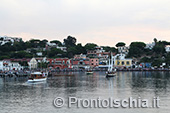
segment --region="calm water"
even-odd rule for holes
[[[0,78],[0,113],[69,113],[67,112],[74,113],[103,113],[101,112],[110,113],[145,113],[143,112],[152,113],[169,113],[170,109],[170,73],[166,72],[118,72],[116,77],[107,79],[102,72],[97,72],[92,75],[86,75],[83,73],[76,73],[72,76],[61,76],[49,77],[46,83],[30,84],[26,83],[27,78],[21,78],[14,80],[14,78],[6,79]],[[89,97],[90,99],[100,97],[106,99],[110,97],[122,99],[131,97],[135,98],[140,97],[150,99],[156,96],[159,96],[161,100],[160,102],[161,108],[76,108],[76,105],[69,109],[66,105],[62,108],[57,108],[53,106],[53,102],[54,98],[58,97],[62,97],[66,99],[71,96],[84,99]]]

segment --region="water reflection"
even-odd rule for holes
[[[164,110],[170,110],[169,106],[170,104],[170,79],[169,72],[118,72],[116,77],[110,78],[106,78],[104,72],[96,72],[91,75],[87,75],[82,72],[80,73],[72,73],[68,75],[66,73],[54,76],[48,77],[47,81],[42,83],[36,83],[30,84],[26,83],[27,78],[16,78],[18,79],[12,78],[0,78],[0,109],[1,113],[5,112],[12,113],[16,112],[19,113],[23,113],[23,111],[28,112],[39,112],[43,113],[50,112],[48,113],[59,112],[61,113],[66,112],[78,112],[76,113],[82,112],[86,113],[87,112],[99,112],[98,110],[86,109],[71,109],[63,108],[59,110],[55,108],[52,104],[53,99],[59,96],[66,99],[70,96],[74,96],[80,98],[98,98],[96,97],[106,98],[110,97],[119,98],[137,97],[140,96],[144,98],[150,98],[156,96],[160,96],[162,103],[162,109],[156,110],[151,110],[148,112],[153,113],[157,112],[162,113],[169,113]],[[119,110],[113,109],[105,109],[104,108],[105,112],[114,112],[121,113],[125,112],[121,107]],[[146,109],[138,110],[131,109],[126,111],[127,113],[135,113],[137,112],[142,113],[147,111]],[[102,109],[100,109],[103,113]]]

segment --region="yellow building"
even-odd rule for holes
[[[132,59],[116,59],[114,63],[115,66],[127,67],[131,67],[132,65]]]

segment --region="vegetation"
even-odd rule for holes
[[[116,45],[116,47],[121,47],[127,45],[123,42],[118,42]]]
[[[77,40],[75,37],[69,36],[67,38],[63,40],[63,43],[58,40],[53,40],[49,42],[51,43],[55,43],[59,46],[61,47],[63,46],[67,47],[67,52],[65,52],[55,47],[50,47],[46,45],[48,41],[48,40],[31,39],[31,40],[25,42],[21,40],[20,42],[14,42],[13,44],[10,42],[5,44],[1,46],[0,47],[0,60],[4,59],[13,58],[27,58],[38,57],[37,54],[37,52],[42,52],[43,56],[44,57],[53,58],[66,57],[71,58],[76,54],[86,54],[88,50],[92,50],[96,48],[95,47],[99,45],[92,43],[88,43],[84,46],[80,43],[76,44]],[[108,51],[117,52],[117,49],[113,47],[105,46],[103,46],[104,50]]]
[[[146,44],[143,42],[132,42],[130,45],[130,47],[128,57],[137,57],[135,58],[140,57],[142,56],[140,55],[146,54],[144,52]]]
[[[48,40],[31,39],[31,40],[25,42],[21,40],[18,42],[13,42],[15,43],[9,42],[3,45],[0,45],[0,60],[4,59],[13,58],[28,58],[37,57],[37,52],[42,52],[44,58],[45,56],[51,58],[66,57],[71,58],[76,54],[86,54],[88,50],[94,50],[96,46],[99,46],[96,44],[92,43],[88,43],[83,46],[81,43],[76,44],[77,40],[75,37],[69,36],[61,42],[58,40],[53,40],[49,42],[52,43],[56,43],[57,45],[61,47],[62,46],[67,47],[67,51],[63,51],[55,47],[49,47],[46,45],[48,41]],[[153,40],[155,43],[155,47],[154,45],[153,49],[146,48],[146,44],[143,42],[133,42],[130,44],[128,56],[126,57],[138,59],[139,63],[152,63],[152,66],[159,66],[163,63],[166,63],[166,66],[170,66],[170,53],[166,53],[165,48],[166,45],[170,45],[170,42],[164,41],[158,41],[155,37]],[[118,52],[116,48],[114,47],[104,46],[102,46],[105,51],[108,52],[113,52],[117,53]],[[123,42],[118,42],[116,45],[116,47],[119,47],[127,45]],[[21,63],[22,65],[26,65],[27,64]],[[46,66],[45,64],[42,65]]]

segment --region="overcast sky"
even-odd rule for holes
[[[21,37],[25,40],[28,40],[32,38],[45,39],[52,40],[56,39],[61,41],[69,35],[76,37],[77,41],[83,43],[83,45],[89,42],[97,43],[99,45],[104,45],[115,46],[116,43],[121,41],[126,42],[128,46],[130,42],[135,41],[143,41],[147,43],[152,42],[155,37],[159,40],[165,40],[170,41],[170,0],[0,0],[0,36],[5,36],[3,35]]]

